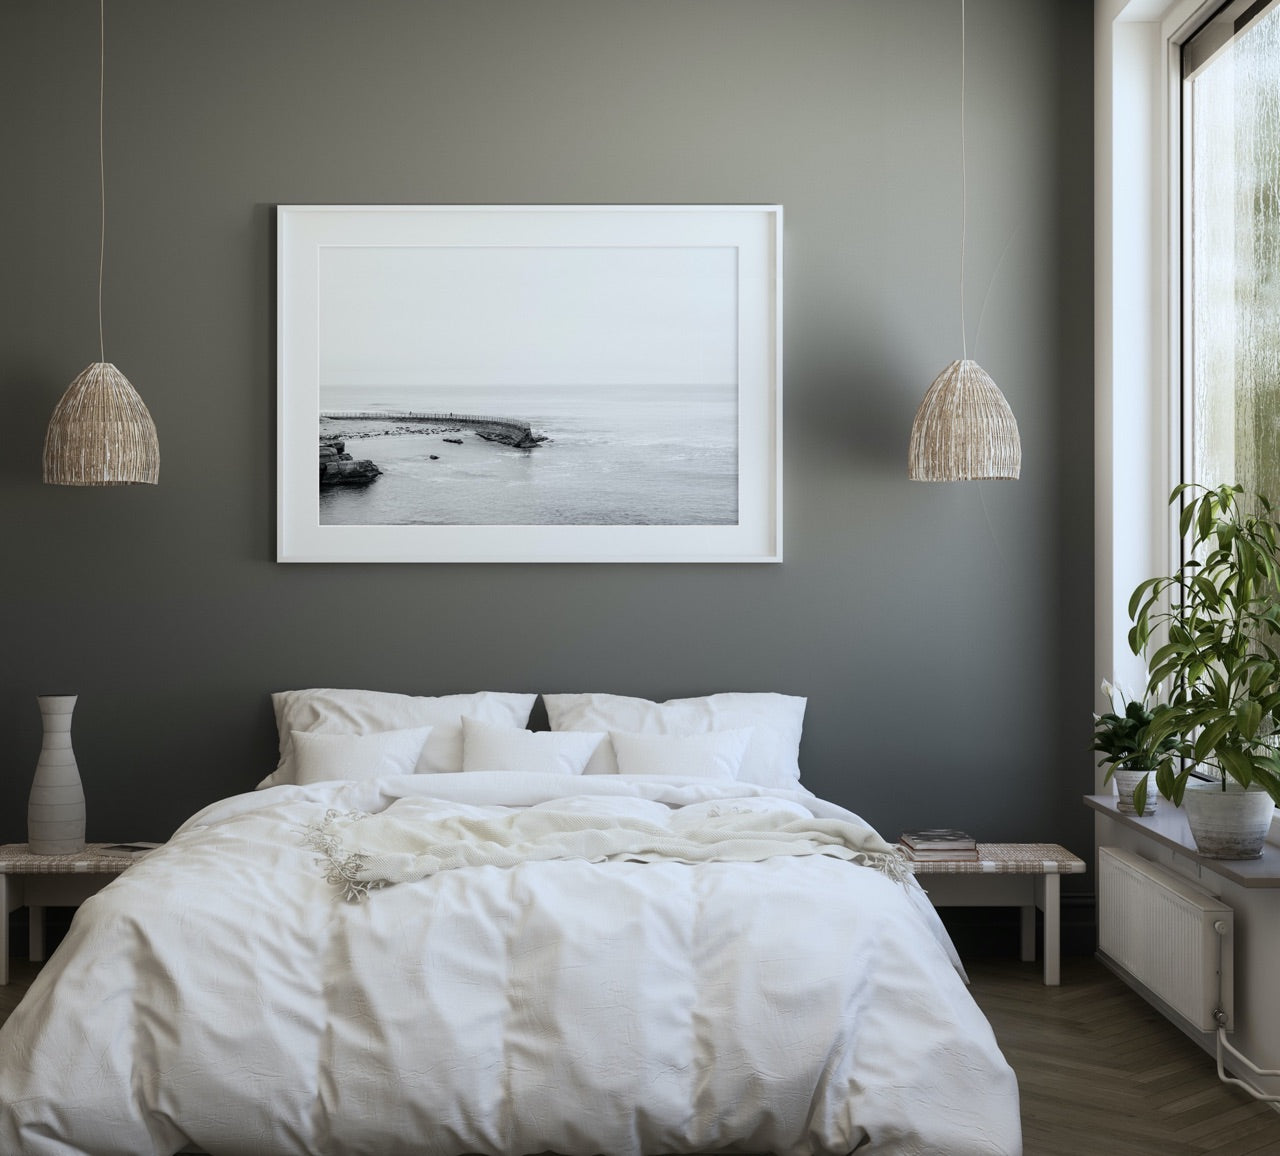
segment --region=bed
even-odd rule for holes
[[[86,904],[0,1035],[0,1152],[39,1156],[207,1152],[214,1156],[556,1154],[576,1156],[714,1152],[1015,1154],[1021,1151],[1017,1087],[933,909],[892,849],[856,815],[803,789],[795,760],[803,698],[739,695],[655,704],[612,696],[547,696],[552,732],[524,731],[529,695],[452,701],[315,689],[276,696],[281,762],[258,789],[211,804]]]

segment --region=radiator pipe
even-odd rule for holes
[[[1218,1024],[1216,1035],[1217,1044],[1216,1053],[1218,1078],[1225,1084],[1240,1087],[1256,1100],[1267,1103],[1280,1103],[1280,1095],[1267,1095],[1247,1081],[1228,1076],[1224,1064],[1224,1052],[1228,1053],[1255,1076],[1270,1077],[1280,1077],[1280,1070],[1265,1070],[1258,1067],[1227,1040],[1227,1016],[1224,1010],[1220,1007],[1215,1010],[1214,1017]],[[1228,928],[1224,921],[1216,921],[1212,927],[1219,937],[1219,974],[1221,975],[1221,956],[1222,940]]]
[[[1217,1068],[1219,1079],[1225,1084],[1237,1086],[1243,1089],[1256,1100],[1267,1103],[1280,1103],[1280,1095],[1266,1095],[1250,1083],[1227,1075],[1224,1066],[1224,1051],[1228,1053],[1242,1064],[1255,1076],[1272,1077],[1280,1076],[1280,1070],[1264,1070],[1259,1068],[1226,1040],[1226,1028],[1220,1027],[1217,1030]]]

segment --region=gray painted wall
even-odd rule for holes
[[[959,0],[461,0],[413,2],[113,0],[108,6],[106,351],[142,392],[161,432],[160,487],[63,490],[39,482],[43,430],[62,389],[96,355],[96,5],[89,0],[7,0],[0,8],[0,222],[0,379],[4,401],[3,489],[0,841],[25,839],[25,800],[39,745],[38,692],[80,693],[73,734],[89,805],[89,838],[163,838],[201,804],[250,787],[275,763],[270,690],[343,684],[413,692],[598,690],[660,698],[732,689],[771,689],[810,697],[802,760],[807,784],[894,834],[905,824],[961,824],[990,839],[1048,839],[1087,852],[1091,828],[1078,798],[1091,788],[1091,6],[1078,0],[974,0],[969,6],[969,330],[991,285],[975,355],[1007,393],[1021,425],[1025,465],[1021,482],[931,486],[906,481],[905,450],[913,412],[933,376],[959,352]],[[277,565],[274,561],[274,205],[278,203],[780,203],[785,204],[785,564],[778,566]]]

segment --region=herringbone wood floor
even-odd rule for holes
[[[1215,1061],[1100,964],[1091,958],[1064,958],[1061,988],[1044,988],[1039,965],[1000,961],[967,964],[974,996],[992,1024],[1001,1048],[1019,1077],[1025,1156],[1175,1156],[1210,1153],[1220,1156],[1280,1156],[1280,1113],[1217,1080]]]
[[[990,1020],[1019,1081],[1026,1156],[1180,1156],[1207,1153],[1219,1156],[1280,1156],[1280,1114],[1250,1099],[1244,1092],[1218,1083],[1213,1060],[1093,959],[1065,957],[1061,988],[1044,988],[1039,965],[1000,960],[968,963],[973,994]],[[36,974],[37,966],[11,959],[12,983],[0,989],[0,1022],[7,1018]]]

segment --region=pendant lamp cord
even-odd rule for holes
[[[105,362],[102,303],[104,258],[105,252],[105,174],[104,151],[104,111],[105,35],[105,0],[100,0],[99,123],[100,227],[100,242],[98,284],[98,317],[100,352],[100,362]]]
[[[967,328],[965,324],[965,257],[967,226],[967,192],[965,90],[966,84],[965,0],[961,0],[961,89],[960,98],[961,140],[962,208],[962,222],[960,268],[960,310],[962,329],[962,347],[964,359],[967,360]]]

